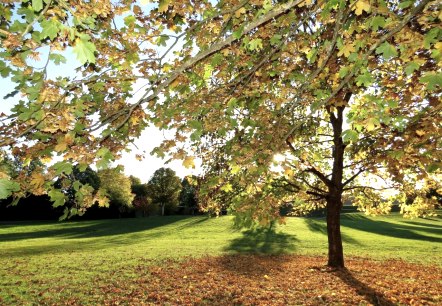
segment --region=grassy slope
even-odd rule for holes
[[[94,298],[87,289],[91,284],[98,285],[111,277],[119,279],[124,282],[136,276],[137,266],[142,267],[153,262],[169,257],[198,256],[206,254],[216,255],[227,252],[258,252],[262,253],[285,252],[294,252],[300,254],[326,254],[327,240],[325,233],[325,225],[322,219],[289,218],[286,225],[279,227],[276,234],[254,231],[238,232],[231,228],[231,217],[212,218],[171,216],[162,218],[130,219],[55,223],[51,222],[28,222],[0,223],[0,302],[15,303],[32,300],[38,294],[43,295],[55,282],[59,286],[66,286],[65,294],[72,294],[77,287],[76,294],[84,295],[84,301]],[[407,220],[397,215],[385,217],[368,218],[359,214],[347,214],[342,219],[344,246],[346,255],[368,257],[373,259],[394,258],[431,263],[439,263],[442,252],[442,219],[425,220],[421,219]]]

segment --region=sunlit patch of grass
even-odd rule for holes
[[[0,222],[0,304],[15,304],[44,303],[55,300],[85,304],[102,300],[100,288],[106,285],[109,281],[136,286],[134,282],[142,277],[149,278],[148,267],[156,266],[167,267],[188,256],[218,255],[237,253],[279,254],[284,253],[323,255],[327,253],[327,240],[324,220],[312,218],[288,218],[286,225],[278,227],[275,232],[237,231],[233,229],[231,217],[209,218],[203,216],[193,217],[171,216],[140,219],[129,219],[71,222]],[[429,264],[440,262],[442,251],[442,219],[421,219],[407,220],[397,215],[385,217],[369,217],[359,214],[347,214],[342,217],[342,227],[345,253],[348,257],[355,256],[381,260],[388,258],[397,258]]]

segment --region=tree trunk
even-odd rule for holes
[[[343,115],[345,106],[340,106],[336,108],[336,115],[329,109],[330,120],[333,130],[333,150],[332,148],[333,165],[331,179],[329,186],[328,194],[326,198],[327,204],[327,227],[329,251],[328,254],[328,266],[338,268],[344,268],[344,261],[342,241],[340,226],[340,214],[342,206],[343,182],[344,157],[345,147],[342,137]],[[347,104],[352,94],[350,94],[346,94],[345,99]]]
[[[333,197],[327,200],[327,223],[328,245],[328,266],[336,268],[344,268],[344,259],[342,241],[341,233],[340,228],[340,213],[342,205],[341,199],[338,195],[338,197]]]
[[[164,216],[165,206],[166,205],[161,205],[161,215]]]

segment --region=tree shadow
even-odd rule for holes
[[[402,224],[409,225],[413,225],[418,226],[417,229],[426,231],[425,230],[424,228],[434,229],[437,234],[440,231],[442,231],[442,224],[439,226],[435,224],[427,224],[422,222],[406,220],[407,221],[401,221]],[[432,220],[435,221],[442,221],[440,220]],[[424,220],[428,220],[430,219],[426,219]]]
[[[26,231],[15,232],[0,234],[0,241],[12,241],[53,237],[57,237],[66,239],[95,238],[110,236],[115,236],[140,232],[170,225],[179,222],[181,223],[178,228],[182,229],[206,221],[208,217],[200,217],[167,216],[163,217],[154,217],[135,219],[131,218],[125,219],[114,219],[91,221],[78,221],[70,222],[70,221],[59,223],[55,222],[35,223],[29,223],[35,226],[42,225],[54,226],[57,228],[51,229],[34,230],[31,228],[25,228]],[[20,228],[22,228],[22,223],[16,223]],[[12,225],[9,222],[9,227]],[[177,229],[174,226],[174,231]]]
[[[244,254],[244,253],[251,254],[285,254],[293,252],[296,249],[295,244],[298,240],[295,236],[276,231],[272,228],[258,228],[254,229],[243,231],[241,237],[234,239],[231,242],[224,250],[235,253]]]
[[[290,255],[274,254],[234,254],[232,255],[226,255],[216,258],[216,264],[224,270],[232,272],[236,274],[246,275],[250,278],[255,277],[259,278],[267,274],[284,273],[287,264],[291,259]]]
[[[322,234],[327,235],[327,227],[324,218],[304,218],[304,221],[309,229],[312,231],[322,233]],[[342,241],[346,243],[357,245],[361,245],[362,244],[355,239],[344,233],[341,233]]]
[[[424,223],[413,221],[399,224],[395,222],[391,222],[378,220],[374,220],[360,214],[356,214],[352,215],[346,215],[342,217],[341,224],[342,226],[366,232],[370,232],[376,234],[398,238],[436,242],[442,242],[442,226],[435,225],[431,227]],[[415,231],[430,233],[429,234],[437,235],[441,237],[428,236]]]
[[[349,286],[354,288],[358,294],[365,297],[370,303],[374,305],[385,306],[391,306],[396,304],[389,300],[381,293],[372,288],[368,285],[360,281],[356,278],[353,275],[350,271],[344,268],[345,269],[341,269],[331,272],[339,278],[345,283]]]

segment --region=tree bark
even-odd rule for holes
[[[344,259],[342,241],[341,233],[340,228],[340,215],[342,204],[342,199],[338,196],[336,197],[330,197],[327,201],[327,218],[326,216],[327,223],[328,245],[328,266],[336,268],[344,268]]]
[[[332,173],[327,196],[326,198],[327,204],[327,218],[328,250],[328,266],[336,268],[344,268],[344,261],[342,241],[340,226],[340,214],[342,206],[343,182],[344,160],[345,145],[342,138],[343,118],[343,113],[346,106],[340,106],[336,108],[336,114],[329,109],[328,110],[333,131],[333,147],[332,151],[333,163]],[[351,96],[350,92],[344,96],[347,104]]]

